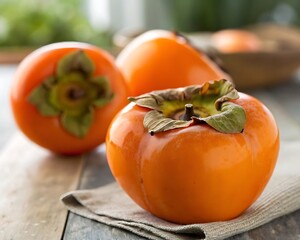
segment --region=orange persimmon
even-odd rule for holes
[[[206,83],[201,86],[193,86],[185,88],[162,91],[157,91],[130,99],[134,102],[126,106],[113,120],[106,139],[107,158],[113,174],[119,184],[136,203],[154,215],[171,222],[186,224],[228,220],[236,217],[244,211],[259,197],[271,176],[277,159],[279,148],[279,134],[274,118],[268,109],[258,100],[248,95],[236,91],[228,81],[219,81]]]
[[[110,122],[114,116],[127,102],[127,89],[122,75],[114,63],[112,56],[103,50],[89,44],[74,42],[62,42],[45,46],[35,51],[24,59],[18,68],[11,89],[11,105],[15,119],[19,127],[28,138],[39,145],[54,152],[62,154],[78,154],[91,150],[103,142]]]
[[[128,85],[129,91],[129,95],[135,96],[155,90],[182,87],[190,85],[200,84],[210,80],[216,80],[230,77],[222,71],[222,70],[203,53],[192,47],[186,38],[176,33],[163,30],[151,30],[139,36],[126,46],[117,58],[116,62],[123,74]]]
[[[234,29],[226,29],[228,30],[223,30],[216,32],[213,34],[211,40],[213,48],[214,47],[219,51],[225,53],[250,52],[255,52],[260,50],[262,46],[262,42],[261,41],[255,34],[250,32],[250,31]]]

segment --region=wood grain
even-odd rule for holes
[[[71,190],[76,189],[82,169],[82,157],[63,157],[52,154],[45,150],[31,143],[22,136],[18,134],[5,149],[0,156],[0,174],[1,178],[0,185],[0,239],[5,240],[12,239],[16,240],[21,239],[60,239],[63,233],[67,214],[66,210],[59,200],[61,194]]]

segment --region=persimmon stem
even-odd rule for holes
[[[77,100],[86,96],[86,92],[82,89],[71,89],[68,93],[68,97],[73,100]]]
[[[193,104],[189,103],[187,104],[185,104],[185,113],[182,115],[181,120],[188,121],[190,121],[193,116],[198,117],[199,117],[199,115],[194,113],[194,109]]]
[[[190,44],[191,43],[189,39],[184,35],[178,31],[176,30],[173,31],[173,32],[176,36],[181,38],[185,40],[187,44]]]

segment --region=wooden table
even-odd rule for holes
[[[1,81],[0,94],[1,113],[0,124],[1,135],[0,140],[2,145],[0,156],[0,239],[6,240],[11,239],[62,239],[66,240],[97,239],[141,239],[141,238],[125,231],[109,227],[67,212],[59,200],[60,195],[70,190],[94,188],[114,181],[108,167],[105,157],[105,148],[103,144],[97,150],[83,156],[67,158],[53,155],[30,142],[17,131],[12,121],[7,98],[8,94],[9,83],[15,68],[14,66],[0,66],[0,77]],[[281,139],[287,141],[300,141],[300,80],[296,78],[286,84],[267,89],[251,91],[249,93],[255,96],[265,103],[272,111],[278,123],[281,133]],[[300,210],[289,215],[280,218],[254,230],[229,238],[237,240],[262,239],[300,239]]]

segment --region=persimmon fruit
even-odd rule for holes
[[[117,64],[124,76],[128,86],[130,96],[136,96],[150,91],[171,88],[184,87],[184,86],[200,84],[210,80],[216,80],[230,77],[225,73],[202,52],[195,49],[185,37],[176,33],[163,30],[151,30],[139,36],[126,46],[116,59]]]
[[[111,55],[99,48],[88,44],[76,42],[62,42],[45,46],[35,51],[26,57],[18,67],[11,87],[10,98],[14,117],[21,131],[33,142],[56,153],[69,155],[78,154],[91,150],[104,141],[108,126],[114,116],[127,102],[127,88],[122,75],[117,68]]]
[[[220,81],[205,83],[199,86],[192,86],[184,88],[156,91],[131,99],[132,103],[126,106],[114,119],[108,131],[106,141],[107,157],[109,165],[116,180],[125,191],[137,204],[157,217],[176,223],[185,224],[200,223],[233,219],[241,214],[259,197],[271,176],[277,159],[279,148],[279,135],[275,120],[269,110],[258,100],[248,95],[236,91],[228,81]]]
[[[225,30],[221,30],[212,34],[211,40],[212,44],[213,48],[214,47],[219,51],[223,53],[230,53],[251,52],[256,52],[262,49],[262,41],[253,33],[249,31],[236,29],[227,29]]]

